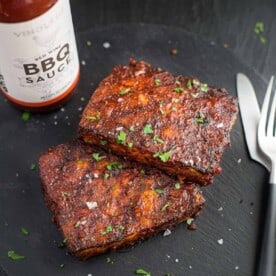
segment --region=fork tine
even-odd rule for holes
[[[274,80],[274,76],[272,76],[269,82],[263,103],[261,113],[261,115],[259,123],[258,132],[258,136],[262,136],[266,135],[266,125],[268,113],[269,103],[271,93],[272,89],[273,82]]]
[[[267,135],[272,136],[274,135],[275,130],[274,126],[275,124],[275,120],[276,104],[276,97],[275,90],[273,94],[271,97],[273,97],[272,104],[271,103],[271,108],[268,121],[267,130]]]

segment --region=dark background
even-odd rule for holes
[[[109,253],[82,263],[67,255],[65,250],[57,250],[57,244],[60,240],[60,236],[55,226],[49,222],[51,216],[43,202],[36,172],[29,169],[30,164],[37,161],[38,154],[53,145],[64,142],[75,136],[81,109],[86,103],[79,100],[82,95],[88,100],[90,92],[109,71],[113,64],[121,62],[121,47],[112,46],[111,51],[106,53],[102,46],[102,41],[116,40],[104,26],[113,26],[118,23],[124,26],[135,23],[143,23],[168,26],[194,33],[198,38],[192,36],[198,48],[208,51],[202,53],[198,60],[204,60],[204,55],[213,62],[209,66],[215,66],[215,62],[226,62],[225,70],[214,75],[216,68],[205,66],[201,71],[197,64],[196,70],[206,77],[206,81],[220,82],[227,85],[232,94],[235,94],[234,76],[238,70],[243,70],[251,77],[260,101],[270,76],[275,73],[276,63],[275,55],[276,51],[276,1],[270,0],[145,0],[71,0],[72,13],[80,53],[80,60],[86,59],[87,66],[82,66],[82,78],[74,98],[66,106],[64,112],[58,111],[45,115],[33,114],[28,122],[24,122],[20,119],[21,111],[11,108],[1,97],[0,106],[0,259],[0,275],[38,275],[37,271],[42,275],[82,275],[86,276],[91,272],[93,276],[110,275],[132,275],[135,268],[142,267],[153,272],[151,276],[164,276],[165,272],[176,271],[173,276],[182,276],[182,272],[195,276],[215,275],[230,276],[234,275],[249,276],[254,275],[255,261],[258,257],[258,237],[263,217],[263,194],[265,190],[261,183],[267,181],[268,174],[262,167],[249,159],[242,133],[240,120],[236,123],[232,138],[240,142],[225,154],[231,161],[224,159],[224,173],[216,178],[216,183],[205,191],[208,201],[203,214],[198,218],[198,231],[187,231],[185,224],[180,225],[169,238],[165,239],[160,235],[138,246],[129,253]],[[6,253],[11,248],[28,255],[24,261],[13,262],[7,258]],[[168,63],[170,56],[168,55],[163,59],[160,55],[160,63],[169,64],[167,69],[174,71],[182,70],[182,63],[176,61]],[[256,22],[263,22],[265,43],[261,42],[254,30]],[[101,40],[95,41],[91,38],[92,45],[91,49],[85,44],[91,31]],[[19,230],[19,226],[27,226],[31,236],[23,238]],[[181,255],[172,255],[173,250],[184,254],[179,264],[176,260]],[[225,237],[224,246],[218,245],[217,240],[221,237]],[[238,155],[244,161],[239,166],[236,161]],[[136,55],[148,56],[139,48]],[[115,260],[113,267],[106,259],[110,258]],[[159,56],[155,53],[153,60],[158,63]],[[183,74],[191,71],[183,65]],[[163,43],[160,52],[167,53]],[[216,45],[217,53],[212,50],[211,45]],[[183,53],[187,61],[189,53]],[[210,59],[210,53],[218,56]],[[229,72],[229,68],[234,68],[236,72]],[[94,84],[86,76],[92,76]],[[58,267],[62,263],[66,264],[64,268]],[[167,247],[171,256],[167,258]],[[227,236],[230,227],[233,231]],[[231,245],[226,241],[235,241]],[[176,31],[177,37],[182,32]],[[211,256],[218,256],[217,261]],[[222,205],[224,210],[218,210]],[[69,126],[67,116],[71,122]],[[225,56],[225,61],[220,58]],[[90,63],[90,51],[92,56]]]
[[[135,23],[139,22],[159,24],[180,27],[188,31],[198,34],[202,37],[217,44],[222,46],[227,44],[230,50],[234,52],[237,57],[242,60],[251,67],[266,81],[275,73],[276,63],[276,1],[272,0],[110,0],[71,0],[71,5],[76,32],[86,30],[94,26],[101,25],[107,25],[117,23]],[[261,43],[254,31],[255,22],[264,22],[264,36],[266,39],[266,43]]]

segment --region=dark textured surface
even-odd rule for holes
[[[115,63],[126,63],[130,55],[145,59],[174,73],[195,75],[217,86],[224,86],[235,95],[235,75],[238,70],[249,75],[255,87],[261,103],[267,82],[276,67],[276,41],[274,37],[276,30],[275,12],[276,4],[275,0],[243,0],[239,1],[227,0],[171,0],[112,0],[71,0],[73,17],[80,50],[80,60],[86,60],[87,65],[82,67],[81,81],[75,95],[62,112],[58,111],[45,115],[35,115],[27,122],[20,121],[20,112],[14,109],[1,98],[0,105],[0,259],[0,275],[102,275],[133,275],[135,269],[141,267],[152,272],[152,275],[164,275],[168,273],[175,275],[253,275],[258,249],[257,237],[261,227],[263,196],[268,175],[264,169],[248,158],[239,118],[232,133],[232,148],[226,152],[222,164],[224,173],[217,177],[214,185],[204,191],[207,201],[206,207],[197,221],[198,229],[193,232],[187,231],[185,225],[180,225],[169,237],[158,236],[129,251],[104,255],[83,263],[65,254],[67,252],[56,247],[61,238],[55,226],[50,223],[51,216],[44,204],[36,171],[29,170],[30,164],[36,162],[39,154],[49,147],[63,142],[75,136],[80,114],[79,107],[83,107],[100,80],[109,73]],[[122,31],[117,29],[97,29],[95,26],[119,23],[126,25],[130,23],[141,22],[170,25],[172,29],[142,28]],[[263,45],[253,31],[256,21],[263,21],[265,25],[265,35],[267,42]],[[26,256],[26,260],[12,261],[6,255],[8,250],[14,250]],[[171,57],[168,53],[173,46],[182,50],[178,57]],[[24,236],[19,230],[24,225],[30,232],[30,236]],[[104,49],[101,44],[106,41],[111,42],[112,48]],[[187,35],[182,29],[198,34],[204,41],[193,35]],[[93,48],[87,47],[86,40],[91,40]],[[114,264],[107,263],[107,257],[114,259]],[[223,246],[216,243],[221,237],[224,241]],[[61,263],[65,264],[64,268],[60,268]],[[222,50],[223,45],[229,47]],[[85,101],[80,100],[83,95]]]
[[[86,275],[90,273],[94,275],[132,275],[136,268],[143,268],[152,272],[152,275],[164,275],[168,273],[175,275],[243,275],[253,275],[258,245],[257,241],[261,218],[263,186],[267,179],[267,173],[262,167],[249,159],[244,140],[239,117],[232,131],[231,137],[232,147],[224,153],[222,163],[223,173],[216,177],[213,185],[202,190],[207,200],[206,206],[196,222],[198,227],[197,231],[188,231],[185,224],[179,225],[169,237],[159,235],[127,251],[102,255],[84,263],[66,254],[65,250],[56,247],[61,238],[55,226],[50,222],[51,216],[44,204],[37,171],[30,170],[30,165],[37,162],[38,155],[49,147],[69,140],[75,136],[81,113],[80,107],[84,107],[100,80],[109,73],[114,64],[128,62],[129,55],[139,59],[147,60],[155,66],[159,66],[175,74],[193,75],[210,84],[224,87],[235,96],[235,74],[239,71],[246,73],[252,80],[258,92],[265,89],[265,85],[255,73],[237,60],[230,51],[213,45],[180,29],[145,25],[134,25],[127,27],[121,26],[101,28],[79,33],[77,37],[80,51],[80,59],[86,62],[81,69],[81,80],[74,97],[63,109],[47,114],[32,115],[30,121],[24,122],[20,119],[20,112],[13,108],[2,99],[0,103],[1,125],[0,147],[1,163],[0,220],[1,246],[0,263],[7,275]],[[13,261],[7,258],[7,250],[13,250],[27,257],[23,260]],[[180,53],[176,56],[171,56],[169,52],[172,47],[177,47]],[[19,231],[22,226],[26,227],[30,232],[29,236],[25,236]],[[112,46],[107,49],[101,45],[107,40]],[[93,40],[93,45],[87,46],[87,40]],[[112,258],[114,264],[107,263],[108,258]],[[223,245],[217,244],[219,239],[223,239]],[[66,264],[62,269],[59,264]]]

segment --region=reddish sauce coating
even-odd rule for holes
[[[67,247],[71,253],[84,260],[92,256],[135,243],[167,228],[171,228],[176,224],[186,220],[199,212],[205,201],[198,187],[191,183],[180,183],[176,185],[176,179],[168,176],[155,169],[149,168],[136,163],[128,162],[80,141],[73,141],[50,149],[39,158],[39,171],[46,202],[54,215],[54,220],[57,224],[66,242]]]
[[[143,61],[138,62],[131,58],[129,66],[115,66],[110,75],[105,78],[93,94],[82,116],[79,126],[80,136],[87,142],[100,146],[105,149],[111,149],[114,153],[131,158],[139,162],[159,168],[170,174],[177,175],[182,179],[198,182],[203,185],[212,184],[213,176],[221,171],[220,162],[224,150],[230,143],[230,130],[235,120],[238,111],[236,98],[230,96],[224,88],[213,88],[195,78],[180,76],[175,76],[158,68],[154,68],[149,64]],[[102,139],[108,143],[102,144]]]

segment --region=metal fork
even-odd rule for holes
[[[275,78],[271,77],[266,93],[263,104],[258,129],[258,139],[259,147],[263,152],[269,159],[271,163],[271,172],[269,180],[268,192],[267,201],[267,209],[265,215],[265,220],[262,244],[261,249],[260,256],[260,260],[258,270],[258,276],[273,276],[274,267],[275,259],[276,225],[276,129],[275,125],[276,121],[276,94],[274,89],[272,93],[273,79]]]

